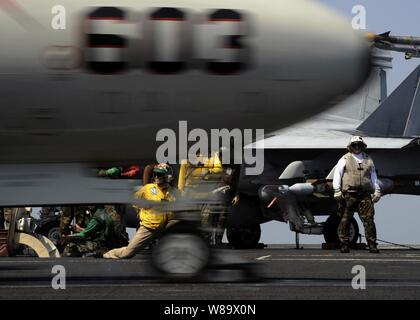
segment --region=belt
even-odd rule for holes
[[[344,194],[348,193],[349,194],[359,196],[370,196],[370,192],[361,190],[349,190],[342,193]]]

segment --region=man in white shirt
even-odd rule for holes
[[[350,239],[349,234],[350,222],[355,211],[357,211],[365,229],[365,233],[370,252],[375,253],[379,253],[376,241],[376,227],[374,221],[374,203],[378,202],[382,196],[380,187],[378,184],[377,173],[373,161],[365,152],[367,146],[361,136],[353,136],[348,147],[349,153],[342,157],[336,165],[333,182],[334,193],[334,197],[339,203],[341,219],[339,236],[341,244],[341,253],[349,253],[349,244]]]

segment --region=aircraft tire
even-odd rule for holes
[[[60,240],[60,225],[59,227],[60,222],[58,221],[53,221],[47,223],[39,228],[36,229],[36,233],[37,233],[46,237],[52,241],[55,245],[58,245]]]
[[[339,243],[338,230],[340,222],[340,217],[336,216],[338,215],[332,214],[327,220],[324,226],[323,235],[324,233],[324,238],[327,243]],[[350,223],[350,235],[351,237],[350,242],[354,244],[358,242],[357,241],[359,236],[359,227],[357,222],[355,218],[352,218],[352,219]]]
[[[152,264],[155,270],[156,270],[165,277],[172,280],[186,280],[193,279],[201,275],[203,270],[206,268],[210,260],[210,249],[203,239],[199,236],[193,233],[172,233],[167,234],[160,239],[157,245],[153,248],[152,255]]]
[[[230,244],[234,247],[238,249],[247,249],[256,248],[259,242],[261,235],[261,228],[259,224],[258,225],[249,227],[227,227],[227,237]]]

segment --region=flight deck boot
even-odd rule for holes
[[[369,252],[372,253],[380,253],[379,249],[377,248],[377,244],[374,242],[368,242]]]
[[[342,243],[341,245],[341,249],[340,252],[343,253],[350,253],[349,245],[347,244]]]

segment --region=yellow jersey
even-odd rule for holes
[[[173,218],[173,213],[161,206],[154,208],[155,207],[147,208],[142,208],[137,206],[133,206],[138,210],[139,220],[140,218],[140,224],[145,227],[151,229],[156,229],[161,228],[165,226],[169,220]],[[163,200],[166,201],[173,201],[176,199],[170,194],[170,190],[162,190],[156,183],[150,183],[152,184],[147,184],[139,189],[135,194],[134,197],[138,199],[142,199],[151,201],[155,201],[159,202]]]

